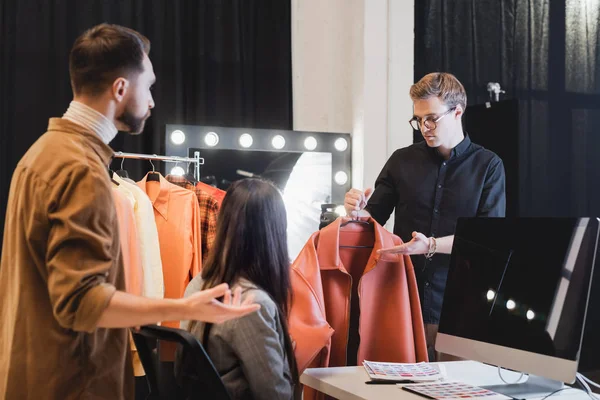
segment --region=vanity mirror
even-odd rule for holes
[[[166,155],[192,157],[196,151],[205,162],[200,167],[200,180],[224,190],[235,180],[253,176],[263,177],[275,183],[282,191],[288,216],[288,242],[290,258],[294,259],[313,232],[319,229],[321,204],[328,203],[343,204],[344,195],[351,188],[351,139],[349,134],[259,129],[185,125],[166,125]],[[172,167],[166,173],[186,173],[185,166]]]

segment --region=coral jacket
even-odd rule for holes
[[[387,231],[372,218],[364,219],[369,225],[351,222],[343,226],[349,219],[339,218],[331,224],[312,235],[292,265],[292,275],[293,301],[289,319],[290,334],[296,343],[295,353],[300,373],[309,367],[330,367],[347,365],[346,353],[348,344],[353,284],[359,298],[354,300],[360,311],[360,317],[357,321],[360,340],[358,347],[357,364],[362,365],[362,360],[396,362],[416,362],[427,361],[427,351],[419,295],[413,266],[409,256],[397,255],[378,255],[376,250],[402,244],[401,239]],[[350,248],[345,246],[364,246]]]

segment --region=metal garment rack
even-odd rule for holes
[[[115,152],[114,157],[117,158],[129,159],[150,160],[150,161],[154,160],[166,162],[183,163],[195,163],[194,174],[195,179],[200,180],[200,165],[204,165],[204,159],[200,157],[200,152],[195,150],[193,158],[189,157],[169,156],[150,154],[127,153],[118,151],[120,152]]]

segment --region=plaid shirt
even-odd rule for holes
[[[219,210],[219,203],[212,195],[199,188],[197,188],[183,177],[174,175],[167,175],[166,178],[169,182],[192,191],[196,194],[200,210],[200,222],[202,254],[202,261],[204,262],[215,241],[217,224],[217,218]]]

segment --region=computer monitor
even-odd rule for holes
[[[534,375],[551,380],[570,383],[575,381],[599,235],[599,220],[595,218],[460,218],[457,224],[436,345],[437,351]],[[494,387],[495,391],[514,396],[514,386],[504,391],[499,387]]]

